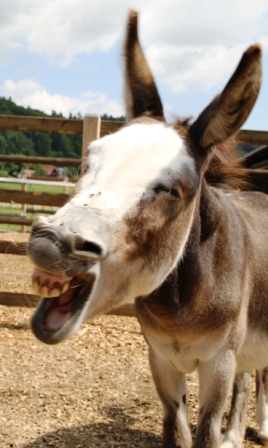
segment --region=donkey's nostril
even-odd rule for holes
[[[75,248],[81,251],[89,252],[93,253],[97,255],[101,255],[102,253],[102,249],[99,245],[92,242],[86,241],[81,245],[80,243],[80,247],[77,247]]]
[[[75,243],[73,249],[73,254],[80,259],[85,259],[93,261],[97,261],[103,257],[103,248],[98,244],[94,242],[90,241],[86,241],[80,238],[81,237],[76,237],[75,239]]]

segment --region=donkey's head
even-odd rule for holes
[[[191,126],[170,126],[165,123],[162,105],[154,81],[139,44],[137,33],[137,13],[130,12],[125,48],[126,72],[126,106],[129,123],[116,133],[94,142],[89,147],[88,170],[79,181],[69,202],[50,218],[40,217],[35,221],[28,249],[29,255],[36,266],[33,278],[36,293],[43,297],[32,319],[32,328],[37,337],[47,343],[56,343],[68,337],[75,332],[86,317],[94,317],[126,302],[133,302],[136,297],[147,295],[160,286],[182,257],[199,201],[201,183],[213,146],[224,141],[234,134],[244,122],[253,107],[259,91],[261,76],[260,49],[257,45],[248,49],[231,79],[223,91],[201,114]]]

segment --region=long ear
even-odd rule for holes
[[[127,120],[139,117],[143,115],[154,117],[163,121],[164,117],[162,104],[151,72],[139,43],[138,36],[138,15],[136,11],[131,10],[129,14],[125,44],[125,98],[126,104]]]
[[[221,94],[216,97],[200,115],[190,128],[189,133],[192,138],[196,142],[203,148],[207,148],[223,142],[231,136],[243,125],[250,113],[258,96],[261,84],[262,75],[261,60],[261,49],[259,45],[253,45],[243,55],[241,60],[236,70]]]

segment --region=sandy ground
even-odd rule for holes
[[[35,339],[29,328],[29,320],[33,310],[24,308],[0,306],[0,447],[35,448],[39,447],[70,448],[122,447],[127,448],[160,448],[161,434],[161,406],[154,388],[148,365],[146,344],[141,334],[139,325],[135,318],[112,316],[104,316],[84,325],[76,336],[61,344],[54,346],[46,346]],[[31,292],[30,277],[32,266],[25,256],[0,255],[0,265],[1,291],[20,292]],[[244,445],[248,447],[260,446],[256,436],[254,386],[253,382],[247,413],[247,428]],[[189,419],[193,433],[198,409],[198,387],[196,374],[187,377],[188,389]],[[23,241],[24,234],[16,237]],[[226,414],[223,423],[223,428],[226,420]]]

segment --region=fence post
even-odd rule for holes
[[[84,115],[83,126],[82,148],[81,169],[81,175],[83,174],[86,168],[86,156],[88,152],[88,147],[90,143],[91,142],[100,138],[100,133],[101,117],[98,115]]]
[[[21,207],[21,216],[26,218],[27,214],[27,204],[22,204]],[[22,191],[27,191],[27,184],[23,182],[22,181],[21,188],[22,186]],[[26,229],[26,226],[25,225],[21,225],[21,233],[25,233]]]

